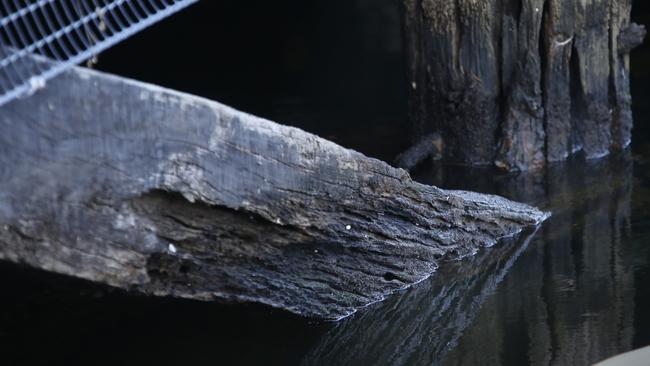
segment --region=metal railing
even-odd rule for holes
[[[0,106],[16,98],[28,95],[45,86],[47,80],[62,72],[68,67],[94,57],[96,54],[160,20],[199,0],[35,0],[28,1],[11,0],[0,0]]]

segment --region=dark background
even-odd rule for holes
[[[272,1],[264,0],[222,0],[218,1],[202,1],[100,55],[98,69],[204,96],[281,123],[296,126],[377,157],[390,158],[407,145],[405,83],[398,8],[397,0],[323,0],[319,1],[287,0]]]

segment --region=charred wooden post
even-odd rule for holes
[[[0,108],[0,258],[149,294],[235,302],[259,302],[314,318],[337,319],[431,275],[441,258],[460,258],[547,218],[540,210],[495,196],[439,189],[413,182],[408,173],[295,128],[283,126],[204,99],[76,67],[31,97]]]
[[[550,162],[566,159],[571,154],[582,151],[587,158],[597,158],[627,147],[631,141],[632,118],[629,85],[629,52],[643,41],[645,28],[630,22],[631,0],[598,0],[576,1],[550,0],[457,0],[402,0],[403,20],[409,80],[410,117],[415,141],[429,133],[436,132],[441,135],[445,147],[443,158],[449,161],[468,164],[493,164],[506,170],[523,170],[539,168]]]

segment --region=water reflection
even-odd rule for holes
[[[304,360],[303,365],[328,364],[346,365],[373,364],[522,365],[585,365],[650,342],[637,331],[640,326],[634,319],[642,301],[636,293],[641,275],[647,280],[648,250],[643,241],[647,236],[647,213],[634,215],[633,202],[644,203],[647,191],[641,179],[636,179],[638,197],[634,197],[634,162],[629,154],[597,162],[572,162],[549,169],[544,175],[496,176],[477,169],[471,170],[449,167],[422,170],[416,174],[421,181],[453,188],[493,192],[539,205],[554,212],[554,216],[535,234],[521,243],[508,243],[489,249],[472,259],[447,265],[432,279],[410,291],[373,307],[335,327],[322,337]],[[642,225],[633,225],[634,218]]]
[[[633,348],[634,343],[635,287],[635,249],[628,243],[631,236],[631,205],[633,172],[630,156],[589,164],[583,167],[569,165],[549,171],[541,199],[556,214],[543,228],[529,251],[512,271],[497,295],[486,303],[476,321],[446,360],[446,364],[455,365],[481,364],[486,365],[518,364],[565,365],[585,365]],[[511,187],[513,195],[521,195],[517,186]]]
[[[418,364],[438,364],[450,349],[454,347],[466,327],[471,324],[487,297],[492,294],[517,258],[528,246],[533,233],[528,233],[520,240],[510,240],[487,250],[468,260],[445,263],[441,270],[430,280],[422,282],[409,291],[393,297],[371,309],[343,322],[328,332],[304,360],[303,365]]]

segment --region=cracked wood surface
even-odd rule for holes
[[[590,0],[576,1],[554,0],[401,0],[406,53],[409,94],[409,112],[414,142],[433,131],[440,134],[445,147],[441,157],[450,162],[479,165],[494,165],[508,171],[541,169],[549,163],[563,160],[579,152],[588,159],[603,157],[611,152],[625,149],[630,143],[633,123],[629,79],[629,52],[644,41],[645,27],[630,22],[632,0]]]
[[[258,302],[309,317],[334,321],[432,275],[441,259],[461,258],[545,220],[547,213],[500,197],[467,192],[443,190],[414,182],[406,172],[295,128],[283,126],[205,99],[77,67],[62,75],[33,96],[0,108],[0,255],[2,259],[149,294],[231,302]]]

